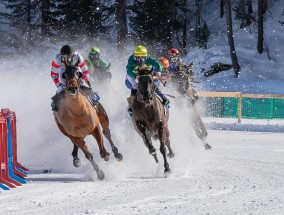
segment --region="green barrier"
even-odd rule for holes
[[[242,114],[241,118],[256,119],[284,119],[284,98],[250,98],[242,97]],[[238,98],[230,97],[200,97],[200,102],[202,109],[202,116],[207,117],[213,117],[238,118]]]

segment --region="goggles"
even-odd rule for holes
[[[179,58],[179,56],[175,54],[175,56],[170,56],[169,58],[171,62],[177,62]]]
[[[92,60],[98,60],[99,58],[99,53],[97,52],[93,52],[89,54],[89,58]]]
[[[63,64],[64,62],[68,64],[68,65],[72,64],[73,60],[73,56],[75,55],[71,54],[69,55],[60,55],[60,59]]]
[[[170,52],[169,57],[177,57],[179,55],[175,53],[171,53]]]
[[[134,56],[134,58],[135,62],[139,65],[141,65],[145,63],[147,59],[147,57],[138,56]]]

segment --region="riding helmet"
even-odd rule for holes
[[[60,54],[63,55],[73,55],[74,54],[74,50],[71,46],[67,45],[66,45],[62,47],[60,51]]]
[[[167,58],[162,57],[162,58],[159,59],[160,62],[164,68],[168,68],[169,66],[169,62]]]
[[[134,51],[134,56],[141,57],[147,57],[147,49],[143,46],[140,45],[136,47]]]

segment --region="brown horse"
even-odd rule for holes
[[[108,117],[103,107],[100,103],[94,108],[89,100],[88,94],[92,93],[90,88],[79,86],[79,81],[82,76],[82,74],[76,66],[68,66],[62,75],[66,80],[66,85],[65,90],[55,96],[54,100],[58,101],[58,105],[59,109],[58,112],[54,112],[54,117],[59,130],[66,136],[70,138],[74,146],[72,154],[73,158],[73,164],[75,167],[79,167],[81,163],[78,157],[78,147],[82,150],[86,157],[91,163],[97,174],[98,179],[101,180],[104,178],[104,173],[99,168],[93,158],[93,156],[90,152],[84,139],[88,135],[93,135],[99,145],[100,155],[105,161],[109,160],[109,155],[104,146],[103,139],[103,135],[104,134],[110,143],[114,154],[117,160],[122,160],[122,155],[118,151],[112,141],[109,126],[109,122]],[[102,133],[100,126],[103,128],[103,134]]]
[[[133,111],[132,120],[134,126],[139,135],[142,137],[145,144],[148,149],[150,154],[154,157],[156,162],[158,163],[157,155],[156,154],[156,150],[153,146],[152,142],[152,138],[159,139],[160,143],[160,151],[163,156],[164,162],[165,173],[169,173],[171,171],[167,162],[166,149],[165,144],[169,151],[168,155],[170,158],[175,156],[170,146],[170,138],[169,140],[170,133],[168,127],[169,114],[169,110],[165,108],[155,93],[154,86],[152,70],[154,70],[149,68],[141,69],[139,67],[138,72],[138,89],[133,101],[132,110]]]
[[[172,82],[175,89],[182,95],[187,98],[190,103],[193,112],[192,115],[192,125],[193,129],[198,137],[202,142],[206,150],[213,148],[206,141],[208,134],[204,124],[200,116],[200,114],[196,105],[196,102],[198,98],[196,90],[193,87],[193,76],[192,69],[193,63],[192,63],[187,66],[185,70],[177,71],[174,72],[171,78],[171,82]]]

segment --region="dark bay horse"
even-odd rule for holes
[[[187,98],[192,108],[192,125],[193,129],[198,137],[202,142],[206,150],[213,148],[206,141],[208,134],[204,124],[200,116],[200,114],[196,105],[196,102],[198,98],[197,93],[193,87],[193,80],[192,69],[193,63],[191,63],[183,70],[179,71],[175,71],[171,77],[171,81],[175,89],[183,96]]]
[[[135,128],[138,133],[142,138],[151,155],[153,155],[154,159],[158,163],[156,151],[152,143],[152,138],[159,139],[160,143],[160,151],[163,156],[164,162],[164,172],[169,174],[170,170],[167,160],[167,156],[174,157],[174,154],[171,148],[169,139],[170,133],[168,127],[169,114],[169,110],[165,108],[155,93],[154,88],[153,76],[152,72],[153,68],[152,69],[146,68],[138,68],[138,89],[133,102],[132,109],[133,113],[132,117],[132,121]],[[166,155],[166,146],[170,152]]]
[[[103,134],[111,144],[112,150],[117,160],[122,160],[122,155],[118,151],[112,141],[109,126],[109,122],[108,117],[103,107],[100,103],[94,108],[89,100],[88,94],[92,93],[91,89],[86,87],[79,87],[79,79],[83,76],[76,66],[68,66],[62,75],[66,80],[66,85],[65,90],[58,94],[52,99],[57,101],[59,109],[58,112],[54,112],[54,117],[59,130],[66,136],[70,138],[74,146],[72,154],[73,158],[73,163],[75,167],[79,167],[81,163],[78,157],[78,147],[82,150],[86,157],[91,163],[97,174],[98,179],[101,180],[104,178],[104,173],[99,168],[93,158],[93,156],[90,152],[84,139],[86,136],[91,135],[95,138],[98,144],[100,152],[100,156],[105,160],[109,160],[109,154],[104,147],[103,138]],[[103,132],[100,130],[102,126]]]

